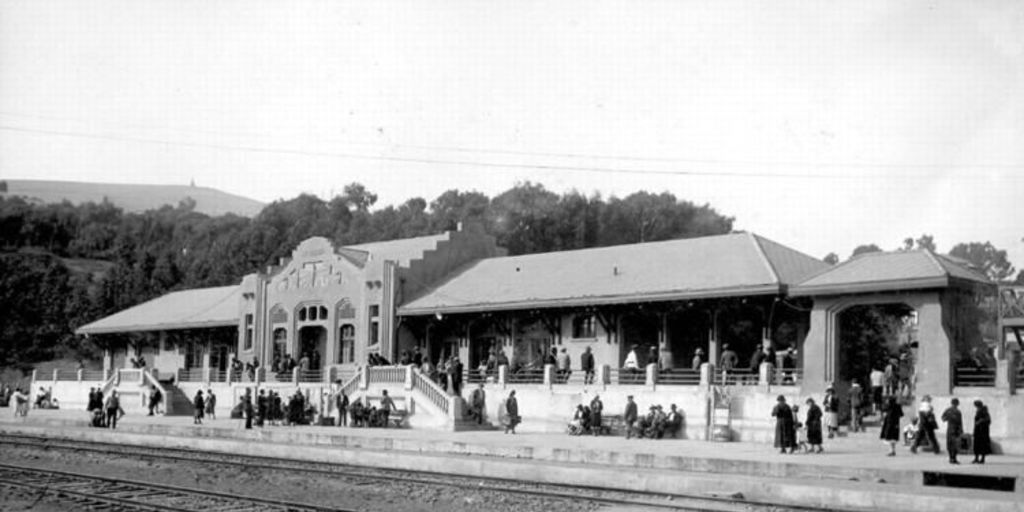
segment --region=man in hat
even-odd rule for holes
[[[694,355],[691,365],[691,369],[695,371],[699,371],[701,366],[704,361],[704,352],[702,348],[696,348]]]
[[[831,385],[827,387],[825,396],[822,402],[822,407],[824,411],[825,422],[828,432],[828,438],[834,438],[838,430],[838,423],[839,401],[835,393],[835,388]]]
[[[638,418],[637,404],[634,402],[632,394],[627,397],[627,402],[623,416],[623,419],[626,426],[626,439],[630,439],[632,437],[634,426]]]

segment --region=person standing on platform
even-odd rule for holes
[[[838,423],[839,400],[835,393],[834,387],[828,386],[822,405],[824,412],[825,423],[828,430],[828,438],[833,439],[838,431],[839,421]]]
[[[392,399],[388,394],[388,390],[382,390],[382,398],[380,401],[380,407],[379,414],[382,420],[382,428],[387,428],[389,420],[390,414],[396,407]]]
[[[503,423],[506,435],[510,432],[514,435],[516,426],[520,423],[520,418],[518,412],[518,403],[513,389],[509,394],[509,395],[504,404],[505,417]]]
[[[630,376],[630,381],[635,381],[641,373],[638,351],[638,345],[633,344],[623,363],[623,367]]]
[[[256,406],[256,426],[263,427],[266,419],[269,408],[269,404],[265,389],[260,389],[257,399]]]
[[[957,398],[952,398],[950,407],[945,410],[941,417],[942,421],[946,422],[946,442],[950,464],[959,464],[957,458],[960,440],[963,434],[963,423],[961,411],[958,409],[959,401]]]
[[[571,364],[570,357],[567,352],[567,349],[563,347],[559,355],[557,360],[558,378],[560,383],[567,383],[571,373]]]
[[[423,364],[423,356],[419,346],[415,346],[413,350],[412,357],[412,364],[419,368]]]
[[[899,404],[894,396],[890,396],[881,410],[884,416],[882,422],[880,436],[882,440],[890,445],[890,451],[887,456],[892,457],[896,455],[895,449],[896,445],[900,438],[901,434],[900,421],[903,415],[902,408]]]
[[[822,445],[823,444],[822,433],[822,411],[812,398],[808,398],[805,403],[808,407],[805,420],[805,426],[807,439],[807,443],[810,451],[815,451],[820,454],[823,450]]]
[[[979,400],[975,400],[974,405],[976,409],[974,420],[973,442],[974,458],[971,464],[985,464],[985,456],[992,453],[991,446],[990,430],[991,418],[987,407]]]
[[[603,403],[601,400],[599,395],[596,395],[590,403],[592,432],[595,436],[599,434],[602,426],[602,421]]]
[[[196,425],[201,425],[204,414],[205,408],[205,403],[202,391],[198,389],[193,401],[194,413],[194,419],[193,423]]]
[[[731,349],[729,344],[722,344],[722,353],[720,359],[720,367],[722,374],[722,382],[724,386],[730,384],[728,374],[732,372],[735,369],[739,362],[738,354]]]
[[[626,439],[630,439],[633,434],[635,424],[638,418],[637,404],[635,403],[632,395],[627,396],[627,401],[623,417],[626,429]]]
[[[704,361],[704,352],[702,348],[697,348],[694,353],[693,358],[691,362],[691,369],[695,371],[699,371],[701,366]]]
[[[155,386],[151,386],[149,395],[148,400],[148,416],[154,416],[155,412],[158,408],[162,396],[159,390]]]
[[[788,448],[794,454],[796,447],[795,425],[793,413],[782,394],[777,397],[777,403],[770,414],[776,418],[775,440],[774,447],[780,449],[780,453],[786,454]]]
[[[593,384],[595,375],[595,364],[593,354],[591,350],[591,347],[587,346],[581,356],[580,363],[581,361],[581,370],[584,374],[584,384],[587,385]]]
[[[877,366],[870,372],[869,377],[871,388],[872,404],[873,412],[878,413],[883,411],[883,394],[885,375]]]
[[[343,389],[339,389],[338,393],[335,398],[338,417],[338,426],[348,426],[348,416],[349,398]],[[339,385],[340,387],[340,380]]]
[[[884,372],[884,382],[885,384],[884,395],[896,395],[899,388],[899,379],[898,360],[894,358],[890,358],[888,363],[885,367]]]
[[[107,426],[112,429],[116,429],[117,422],[123,414],[120,404],[118,393],[116,390],[113,390],[108,398],[107,398],[105,406],[107,418]]]
[[[251,390],[250,388],[246,388],[242,403],[242,412],[244,420],[244,429],[252,429],[254,410],[252,399]]]
[[[483,382],[471,393],[469,402],[470,406],[470,415],[478,424],[482,425],[486,407],[486,395]]]
[[[918,430],[911,448],[911,452],[916,454],[918,447],[925,441],[929,442],[933,448],[936,455],[941,453],[935,434],[935,431],[938,427],[937,423],[929,395],[925,395],[922,399],[917,413],[918,421]]]
[[[212,390],[213,389],[208,389],[206,394],[205,403],[205,415],[212,420],[216,418],[215,414],[216,404],[216,397]]]

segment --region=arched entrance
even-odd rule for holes
[[[310,364],[309,368],[313,371],[318,371],[322,369],[323,361],[323,356],[326,350],[327,335],[327,331],[325,327],[317,325],[313,325],[301,327],[298,334],[300,360],[302,356],[309,357]]]

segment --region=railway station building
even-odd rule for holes
[[[997,410],[1010,410],[993,424],[993,436],[1024,422],[1024,404],[1017,395],[1019,344],[1011,343],[1014,326],[1002,322],[1003,298],[987,277],[948,257],[924,251],[865,254],[835,266],[758,235],[746,233],[509,257],[493,238],[474,228],[432,236],[340,247],[323,238],[307,239],[279,264],[247,276],[236,286],[177,291],[81,327],[77,332],[98,337],[111,348],[101,386],[130,393],[158,384],[169,395],[191,396],[198,388],[219,387],[231,398],[254,386],[306,389],[321,397],[340,386],[353,398],[371,401],[387,388],[409,411],[412,426],[452,429],[460,426],[463,401],[447,387],[398,362],[414,349],[436,364],[457,356],[464,367],[464,382],[487,389],[489,419],[496,420],[498,399],[516,388],[526,430],[561,431],[575,406],[600,394],[609,410],[618,410],[629,393],[641,404],[677,404],[686,412],[685,437],[710,438],[717,423],[715,408],[726,402],[725,421],[736,439],[757,439],[771,435],[769,414],[776,395],[819,398],[830,384],[843,394],[854,379],[866,385],[867,371],[893,356],[910,365],[915,395],[980,397]],[[878,332],[862,332],[861,318],[887,316],[887,339],[898,339],[898,346],[886,347]],[[549,353],[569,356],[571,372],[563,373],[544,362]],[[582,353],[592,353],[597,367],[592,381],[579,370]],[[723,376],[720,362],[725,351],[737,354],[738,364]],[[70,376],[53,375],[53,389],[75,389]],[[306,364],[288,373],[274,371],[288,357]],[[230,370],[234,359],[256,367],[239,375]],[[631,351],[636,351],[637,369],[625,367]],[[369,366],[371,355],[385,359],[392,364]],[[140,355],[148,362],[144,371],[131,366]],[[37,376],[33,389],[47,385],[50,376]],[[768,348],[773,359],[754,357]],[[82,398],[60,396],[72,405]]]

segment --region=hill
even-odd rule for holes
[[[5,180],[8,189],[0,195],[5,196],[21,196],[42,204],[57,203],[67,200],[75,205],[90,202],[101,202],[105,197],[112,203],[128,212],[139,212],[159,208],[164,205],[177,206],[179,202],[190,197],[196,202],[195,211],[212,216],[217,216],[230,213],[246,217],[253,217],[261,211],[264,204],[252,199],[227,193],[213,188],[178,185],[154,185],[95,183],[60,181],[26,180]]]

